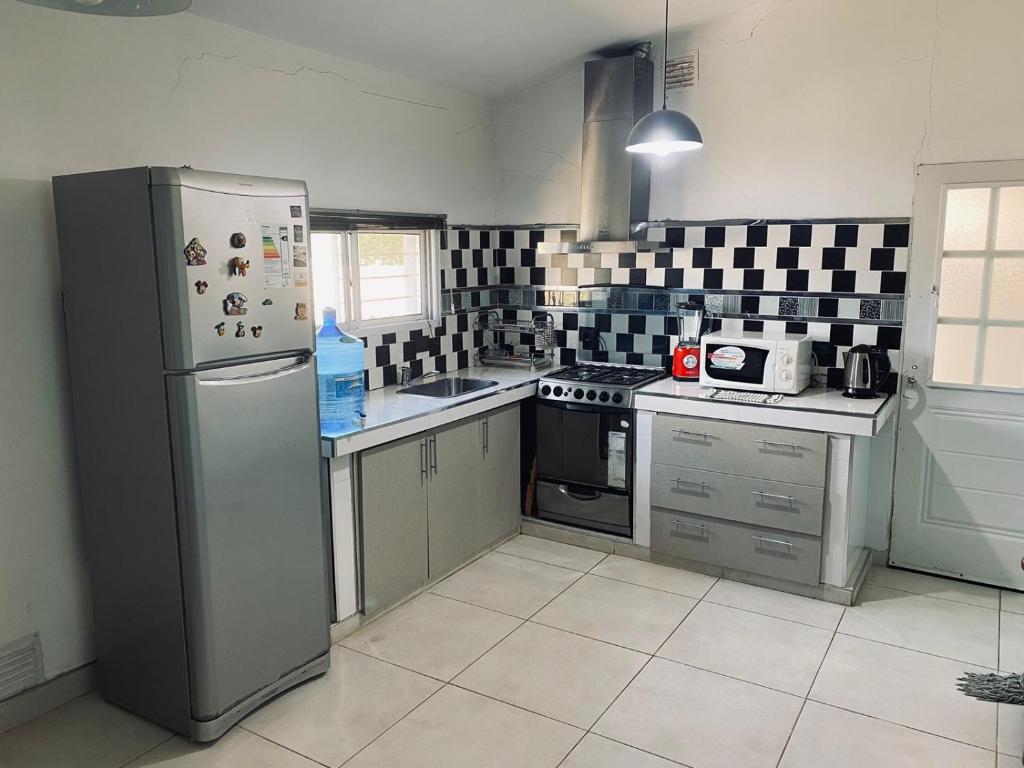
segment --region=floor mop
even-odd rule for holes
[[[985,702],[1024,705],[1024,675],[1020,674],[976,673],[965,673],[957,680],[957,688],[964,694]]]

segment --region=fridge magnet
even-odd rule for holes
[[[262,325],[257,326],[251,326],[251,330],[253,337],[258,338],[261,336],[263,328]]]
[[[269,306],[273,305],[273,300],[269,298],[267,298],[262,301],[262,305],[265,306]]]
[[[304,243],[304,231],[302,225],[293,225],[293,243]]]
[[[215,329],[218,336],[225,336],[225,322],[220,322],[215,325]]]
[[[245,327],[243,322],[238,322],[236,325],[235,337],[238,338],[244,337],[246,334]]]
[[[248,268],[250,267],[250,261],[239,257],[233,257],[229,263],[229,267],[231,274],[237,275],[242,277],[246,276]]]
[[[294,320],[308,320],[308,309],[306,303],[297,303],[295,307],[295,313]]]
[[[198,294],[202,295],[206,293],[208,288],[208,282],[201,280],[194,283],[195,287]]]
[[[187,245],[183,252],[186,258],[186,262],[188,266],[197,266],[206,265],[206,259],[207,251],[198,238],[192,238]]]
[[[233,292],[228,294],[224,301],[224,313],[227,315],[242,315],[247,314],[247,309],[244,305],[248,300],[246,296],[239,292]]]
[[[230,237],[230,246],[237,249],[245,247],[247,242],[245,234],[241,232],[235,232]]]

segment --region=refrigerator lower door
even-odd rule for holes
[[[227,714],[235,720],[246,713],[245,700],[265,698],[294,681],[294,672],[329,650],[329,623],[321,499],[315,369],[311,357],[299,357],[167,377],[175,466],[192,715],[194,721],[210,721]]]

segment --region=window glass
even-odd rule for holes
[[[1000,190],[995,246],[996,250],[1024,250],[1024,186],[1005,187]]]
[[[951,189],[947,192],[943,250],[980,250],[985,249],[989,214],[990,188],[968,188],[964,189]]]
[[[994,327],[988,327],[986,332],[985,355],[980,384],[991,386],[1020,388],[1024,385],[1024,327]]]
[[[946,256],[942,258],[940,284],[939,316],[946,318],[978,318],[981,304],[983,271],[985,262],[983,258],[962,258]]]
[[[977,341],[977,327],[968,325],[951,325],[939,324],[936,329],[933,380],[946,383],[969,384],[974,383],[974,377]]]

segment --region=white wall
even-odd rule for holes
[[[56,251],[49,177],[61,173],[138,165],[191,165],[197,168],[306,179],[313,205],[447,213],[453,221],[490,222],[494,210],[490,104],[481,99],[288,45],[187,14],[147,20],[106,19],[37,8],[9,0],[0,0],[0,255],[4,267],[0,287],[0,643],[34,630],[41,632],[47,677],[91,660],[88,591],[79,540]]]
[[[1024,157],[1024,91],[1018,79],[1024,68],[1024,5],[1015,0],[770,0],[751,9],[669,39],[670,55],[699,49],[700,85],[695,89],[670,94],[669,106],[685,111],[697,121],[707,143],[701,151],[656,162],[652,184],[651,218],[682,219],[910,216],[916,161],[924,163]],[[518,94],[496,110],[497,222],[578,220],[578,195],[570,204],[567,190],[578,189],[583,78],[569,73]],[[501,130],[505,121],[521,127],[526,133]],[[515,175],[526,168],[532,177],[519,183]],[[661,66],[661,50],[655,47],[656,66]]]

